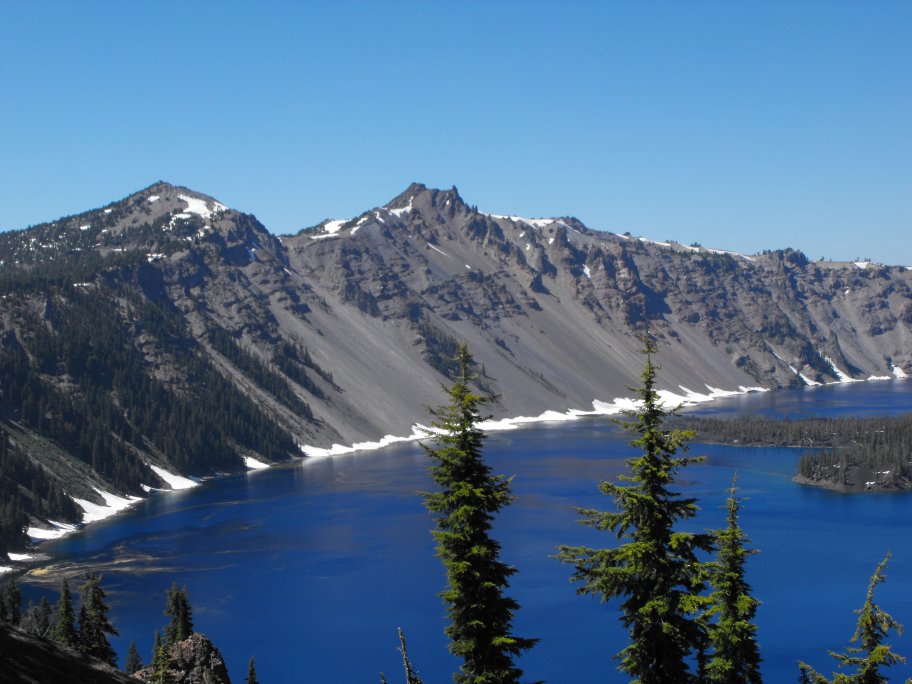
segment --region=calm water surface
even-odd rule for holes
[[[427,684],[448,682],[457,664],[446,652],[444,609],[435,594],[443,588],[443,571],[433,549],[430,518],[415,492],[430,488],[425,454],[414,445],[296,464],[222,479],[193,490],[154,497],[128,513],[44,547],[59,565],[101,570],[120,635],[113,645],[123,657],[132,639],[147,659],[154,629],[163,625],[164,592],[173,580],[189,589],[197,629],[209,635],[225,655],[233,681],[243,682],[248,658],[254,655],[262,682],[377,683],[381,669],[391,681],[401,680],[396,627],[405,629],[412,658]],[[757,618],[766,682],[796,682],[796,660],[805,659],[827,674],[835,663],[825,655],[827,649],[842,650],[850,639],[871,572],[889,549],[888,582],[878,587],[877,602],[912,629],[912,495],[840,495],[791,483],[798,450],[693,445],[690,453],[707,456],[705,463],[683,470],[679,480],[681,490],[700,499],[702,509],[693,529],[722,527],[725,495],[735,470],[746,502],[741,523],[760,552],[749,561],[748,578],[762,604]],[[615,604],[575,595],[569,568],[550,558],[558,544],[610,545],[611,537],[576,525],[575,506],[608,508],[611,503],[596,491],[597,482],[623,472],[629,438],[606,419],[593,418],[571,424],[546,424],[490,436],[484,452],[497,472],[514,475],[516,502],[499,516],[494,533],[502,543],[504,560],[518,567],[510,592],[522,606],[516,618],[516,634],[542,640],[520,662],[529,678],[553,682],[623,682],[612,656],[626,644]],[[699,410],[705,414],[824,415],[872,415],[912,411],[912,382],[893,381],[760,394],[720,401]],[[912,657],[912,638],[890,636],[897,651]],[[912,675],[909,667],[893,669],[897,681]]]

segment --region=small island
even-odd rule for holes
[[[726,419],[718,418],[678,417],[679,427],[695,430],[701,442],[748,446],[765,446],[803,448],[804,452],[799,460],[794,481],[800,484],[826,488],[840,492],[899,492],[912,491],[912,413],[898,416],[865,418],[839,418],[775,419],[752,416]]]

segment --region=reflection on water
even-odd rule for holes
[[[164,590],[174,581],[189,588],[197,628],[209,635],[224,652],[232,675],[239,681],[252,654],[263,682],[370,682],[398,670],[396,627],[406,630],[412,657],[426,682],[446,682],[456,665],[446,651],[444,611],[436,595],[443,587],[443,572],[434,554],[430,520],[416,492],[430,488],[424,453],[415,445],[315,461],[225,478],[196,489],[155,497],[126,514],[43,548],[55,555],[47,575],[33,580],[30,594],[60,571],[76,575],[81,567],[102,571],[120,636],[114,645],[122,655],[131,639],[147,654],[154,629],[163,625]],[[762,603],[758,619],[766,682],[794,681],[799,657],[830,673],[826,649],[843,649],[854,628],[853,610],[862,604],[869,575],[888,549],[893,552],[887,583],[878,587],[878,602],[901,622],[912,623],[912,550],[909,543],[912,496],[882,494],[845,496],[792,484],[797,450],[696,445],[690,454],[706,456],[705,462],[681,472],[680,489],[699,498],[703,508],[694,530],[723,526],[723,500],[735,469],[746,502],[741,521],[760,553],[750,560],[749,579]],[[497,472],[513,475],[517,501],[498,518],[495,533],[502,543],[504,559],[518,567],[510,593],[521,603],[515,633],[542,640],[521,662],[529,677],[553,682],[622,681],[610,657],[625,644],[615,605],[575,596],[569,569],[551,558],[558,544],[608,545],[610,538],[576,524],[575,506],[607,508],[611,503],[595,490],[598,480],[616,478],[633,452],[625,445],[629,437],[606,419],[589,419],[572,424],[541,425],[490,436],[485,453]],[[886,382],[736,397],[699,408],[700,413],[754,412],[769,415],[873,414],[912,410],[912,382]],[[912,638],[891,639],[897,651],[912,656]],[[912,675],[908,668],[895,670],[895,680]]]

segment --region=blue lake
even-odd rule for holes
[[[447,682],[459,664],[446,652],[444,608],[437,597],[445,579],[430,536],[431,520],[416,492],[431,488],[425,454],[414,445],[300,463],[221,479],[192,490],[153,497],[136,509],[44,547],[57,568],[101,570],[120,637],[113,644],[123,657],[131,639],[148,659],[154,629],[164,625],[164,595],[173,580],[188,587],[197,630],[209,635],[225,655],[233,681],[242,683],[251,654],[262,682],[376,683],[382,670],[391,682],[402,681],[395,628],[404,628],[412,659],[427,684]],[[889,550],[893,555],[875,599],[894,617],[912,627],[912,495],[863,494],[843,495],[792,484],[798,450],[739,448],[694,444],[689,452],[707,459],[680,472],[680,490],[699,498],[702,509],[693,529],[722,527],[725,495],[736,470],[745,504],[741,523],[760,552],[749,560],[748,578],[762,604],[757,617],[765,680],[772,683],[797,681],[796,661],[803,658],[828,675],[835,665],[826,649],[843,650],[851,637],[871,572]],[[578,526],[575,506],[609,508],[612,503],[597,492],[597,482],[623,473],[630,437],[605,418],[591,418],[568,424],[542,424],[489,436],[484,453],[496,472],[512,475],[516,502],[498,516],[494,533],[503,545],[502,558],[517,567],[509,593],[520,602],[514,632],[541,641],[520,660],[528,679],[554,682],[625,682],[611,657],[626,644],[615,603],[575,595],[568,567],[550,558],[558,544],[612,545],[613,537]],[[912,411],[912,382],[890,381],[766,393],[721,400],[699,410],[705,414],[826,415],[876,415]],[[912,632],[890,639],[898,652],[912,657]],[[911,667],[893,668],[896,682],[912,675]]]

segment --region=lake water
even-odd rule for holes
[[[427,684],[448,682],[458,663],[446,651],[444,608],[437,597],[445,579],[430,536],[431,520],[416,492],[431,488],[424,452],[412,445],[307,462],[220,479],[193,490],[152,497],[134,510],[42,548],[53,555],[55,568],[101,570],[120,637],[113,643],[123,658],[131,639],[148,659],[154,629],[164,625],[164,595],[173,580],[188,587],[196,628],[210,636],[225,655],[234,682],[243,682],[248,657],[255,656],[261,682],[377,683],[381,669],[391,682],[402,681],[395,628],[405,629],[411,658]],[[912,629],[912,495],[842,495],[792,484],[798,450],[694,445],[690,455],[706,455],[706,462],[680,471],[680,490],[699,498],[702,509],[693,529],[722,527],[726,491],[736,470],[745,504],[741,523],[760,552],[749,560],[748,579],[762,604],[757,617],[765,682],[796,682],[796,661],[803,658],[828,675],[835,664],[826,649],[843,650],[852,634],[870,575],[888,550],[894,554],[875,599],[897,619]],[[484,454],[497,472],[512,475],[516,502],[500,514],[493,534],[502,542],[502,559],[518,567],[509,592],[522,605],[515,622],[516,635],[540,638],[540,643],[520,660],[528,679],[559,683],[624,681],[611,657],[626,644],[616,604],[575,595],[568,567],[551,558],[558,544],[610,545],[614,538],[577,525],[575,506],[606,508],[612,503],[596,491],[597,482],[623,472],[630,437],[602,417],[567,424],[543,424],[489,436]],[[787,415],[872,415],[912,411],[912,381],[890,381],[766,393],[717,401],[700,413]],[[897,651],[912,657],[912,637],[890,638]],[[894,668],[895,682],[912,675],[912,667]],[[25,595],[36,596],[37,586],[31,585]]]

